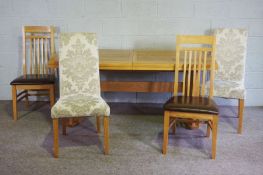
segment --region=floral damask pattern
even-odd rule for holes
[[[244,81],[245,67],[246,48],[247,42],[247,36],[248,34],[246,30],[240,29],[219,29],[215,31],[216,39],[216,58],[218,63],[220,67],[216,74],[215,79],[231,81]]]
[[[70,95],[60,98],[57,102],[52,109],[52,114],[53,118],[66,117],[73,117],[92,116],[109,116],[110,114],[110,109],[106,102],[100,97],[94,96],[89,95],[91,94],[72,94],[74,95]]]
[[[51,114],[53,118],[65,117],[86,116],[99,116],[97,115],[110,116],[110,109],[106,102],[101,98],[100,93],[99,63],[96,35],[91,33],[62,33],[60,39],[61,39],[60,46],[59,75],[60,73],[60,98],[51,110]]]
[[[214,83],[214,96],[219,97],[227,98],[244,99],[245,97],[245,88],[243,88],[243,85],[239,84],[241,83],[230,81],[225,81],[215,80]],[[209,82],[207,82],[206,91],[208,96],[209,88]]]
[[[244,80],[245,74],[245,63],[246,53],[247,41],[248,31],[241,29],[218,29],[215,31],[216,41],[216,60],[220,68],[216,71],[215,77],[214,96],[224,97],[229,98],[244,98],[245,96]]]

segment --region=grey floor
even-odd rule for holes
[[[95,131],[95,118],[88,118],[77,127],[68,130],[68,136],[64,136],[60,135],[60,158],[55,160],[52,156],[52,131],[49,107],[47,103],[41,102],[34,105],[27,109],[23,106],[19,106],[19,120],[15,123],[11,117],[11,101],[0,101],[0,175],[19,174],[35,175],[38,174],[75,174],[79,175],[84,174],[92,175],[107,174],[173,174],[184,175],[191,174],[236,175],[240,174],[249,175],[263,175],[263,107],[249,107],[245,109],[244,122],[244,131],[242,135],[236,134],[237,117],[236,119],[237,111],[235,107],[220,107],[220,119],[218,131],[217,152],[216,160],[210,160],[211,144],[211,138],[204,137],[205,133],[205,127],[195,130],[189,130],[182,128],[178,128],[175,135],[169,134],[169,140],[168,153],[165,157],[161,154],[162,138],[162,110],[160,106],[147,104],[140,105],[132,104],[110,104],[112,113],[110,121],[110,155],[104,156],[102,148],[103,144],[103,135],[98,135]]]

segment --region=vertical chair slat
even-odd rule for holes
[[[191,82],[191,72],[192,60],[191,62],[192,58],[192,51],[189,51],[188,54],[189,54],[188,67],[188,71],[187,86],[187,96],[190,96]]]
[[[175,67],[174,80],[174,91],[173,95],[176,96],[178,93],[179,76],[179,69],[180,63],[179,59],[176,59]],[[179,48],[177,45],[178,51],[176,51],[176,58],[179,58],[180,54]]]
[[[41,42],[41,47],[42,45],[41,50],[41,61],[42,59],[41,64],[42,64],[41,67],[42,67],[41,70],[41,74],[44,74],[44,40],[42,37]]]
[[[196,61],[197,51],[194,51],[194,61],[193,76],[193,84],[192,89],[193,95],[191,96],[196,96],[196,92],[198,87],[196,87]]]
[[[23,52],[23,73],[24,75],[27,74],[26,58],[26,34],[24,28],[22,30],[23,37],[22,35],[23,44],[22,42]]]
[[[38,38],[38,47],[37,52],[38,50],[37,61],[37,73],[39,76],[40,72],[40,38]]]
[[[32,53],[33,55],[32,51],[33,53],[32,47],[33,41],[30,37],[30,63],[29,61],[30,67],[30,74],[32,74],[32,56],[33,58]]]
[[[196,85],[198,88],[198,92],[197,90],[196,96],[200,96],[200,84],[201,72],[202,58],[202,53],[204,52],[200,51],[199,53],[198,64],[198,70],[197,85]]]
[[[182,94],[184,97],[185,94],[186,82],[185,83],[186,79],[186,66],[187,62],[186,64],[187,55],[187,51],[184,51],[184,61],[183,65],[184,69],[183,74],[183,90]]]
[[[51,34],[50,41],[50,51],[51,51],[50,55],[53,55],[55,52],[54,38],[54,35],[55,29],[52,25],[51,30],[50,36]]]
[[[48,54],[47,58],[49,59],[52,54],[52,51],[48,49],[47,56]],[[48,40],[47,45],[48,48],[51,48],[51,43],[50,45],[51,41],[52,40]],[[50,74],[53,74],[52,70],[50,70],[48,71],[52,73]],[[48,60],[47,59],[47,61],[48,61]]]
[[[48,44],[47,46],[48,39],[45,39],[45,72],[47,75],[48,71],[47,63],[48,61],[48,53],[47,55],[48,49]]]
[[[210,72],[210,86],[209,97],[212,98],[213,98],[214,85],[215,71],[215,63],[216,65],[215,61],[216,57],[215,59],[215,52],[216,48],[215,47],[216,43],[216,39],[214,37],[213,42],[213,47],[212,45],[213,52],[211,52],[211,58],[212,56],[211,65],[210,67],[213,71]]]
[[[205,88],[206,74],[206,66],[207,62],[206,64],[207,60],[207,51],[204,51],[204,58],[203,65],[203,69],[202,74],[203,72],[202,77],[202,89],[201,87],[202,91],[201,89],[201,95],[204,96],[205,94]]]
[[[33,42],[34,40],[33,45],[33,59],[32,63],[34,68],[33,71],[34,69],[33,74],[37,73],[36,72],[36,40],[34,37]]]

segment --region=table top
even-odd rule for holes
[[[107,49],[100,49],[99,52],[100,64],[99,62],[100,70],[121,70],[154,71],[174,71],[175,69],[175,64],[176,52],[172,50],[171,51],[165,50],[127,50]],[[58,61],[54,60],[50,62],[49,63],[49,67],[53,67],[54,68],[58,67]]]
[[[149,50],[119,50],[101,49],[103,50],[99,50],[100,62],[100,70],[157,70],[170,71],[174,70],[175,58],[175,51],[171,51]]]

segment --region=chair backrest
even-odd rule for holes
[[[55,55],[54,34],[54,27],[52,26],[24,26],[22,30],[23,36],[22,35],[23,41],[23,74],[48,74],[52,72],[48,69],[48,62],[50,58],[54,53]]]
[[[92,33],[61,33],[60,38],[59,63],[60,88],[60,97],[73,94],[87,94],[95,96],[100,96],[100,89],[99,66],[99,60],[97,42],[96,34]]]
[[[242,29],[217,29],[216,31],[215,29],[216,43],[216,57],[219,68],[215,75],[215,79],[218,80],[234,81],[242,83],[244,86],[245,68],[245,60],[246,56],[247,40],[248,33],[246,30]]]
[[[182,35],[176,36],[176,55],[175,74],[174,95],[176,96],[181,91],[183,96],[205,96],[205,87],[206,81],[210,80],[210,84],[209,97],[212,98],[213,94],[215,63],[215,37],[211,36]]]

